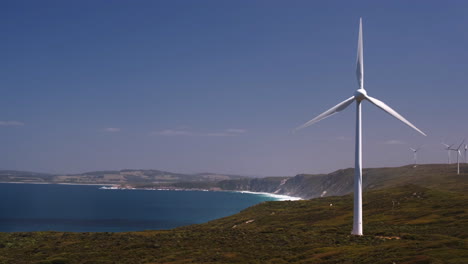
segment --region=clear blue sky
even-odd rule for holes
[[[1,111],[0,116],[0,168],[61,173],[69,173],[108,169],[150,168],[179,172],[214,172],[256,175],[293,175],[297,173],[321,173],[354,166],[354,107],[292,135],[292,129],[352,95],[357,86],[355,70],[358,24],[359,17],[363,16],[365,85],[369,94],[387,103],[429,135],[425,138],[367,102],[363,105],[364,167],[398,166],[412,163],[412,154],[407,148],[424,144],[419,156],[421,163],[444,163],[447,155],[439,142],[455,143],[468,136],[467,110],[468,86],[468,1],[147,1],[15,1],[0,2],[1,61],[0,66]]]

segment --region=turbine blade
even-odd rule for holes
[[[427,135],[416,127],[390,107],[383,102],[375,98],[368,96],[366,96],[366,99],[389,114],[398,119],[407,125],[420,133],[425,136],[427,136]]]
[[[317,122],[330,116],[343,110],[351,104],[354,100],[354,96],[347,99],[328,110],[311,120],[300,126],[295,129],[294,131],[307,127]]]
[[[450,149],[454,144],[449,145],[443,142],[445,142],[445,140],[441,142],[443,143],[440,144],[442,144],[448,149]]]
[[[465,140],[464,138],[462,142],[457,149],[458,150],[459,150],[465,141]]]
[[[362,27],[362,17],[360,18],[359,31],[358,41],[357,60],[357,66],[356,73],[358,84],[360,89],[363,89],[364,75],[363,55],[363,46]]]

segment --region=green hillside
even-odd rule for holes
[[[266,202],[247,209],[238,214],[206,223],[164,231],[152,231],[121,233],[68,233],[56,232],[0,233],[0,263],[278,263],[468,263],[468,198],[466,184],[466,175],[444,174],[435,177],[431,167],[421,169],[420,173],[415,173],[411,181],[416,184],[405,184],[400,186],[366,191],[363,196],[364,224],[364,237],[350,236],[352,221],[352,195],[319,198],[310,200],[273,202]],[[382,169],[380,176],[386,179],[383,172],[390,174],[408,172],[407,168]],[[386,184],[399,177],[390,177]]]

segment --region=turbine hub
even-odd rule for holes
[[[365,89],[361,88],[359,89],[354,92],[354,96],[357,101],[361,101],[365,99],[367,95],[367,93]]]

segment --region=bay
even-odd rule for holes
[[[194,191],[123,190],[112,190],[100,189],[101,186],[91,185],[31,184],[0,184],[0,232],[47,231],[92,232],[116,232],[150,230],[169,229],[186,225],[203,223],[212,220],[234,214],[248,207],[264,201],[277,200],[278,198],[260,194],[228,192]]]

